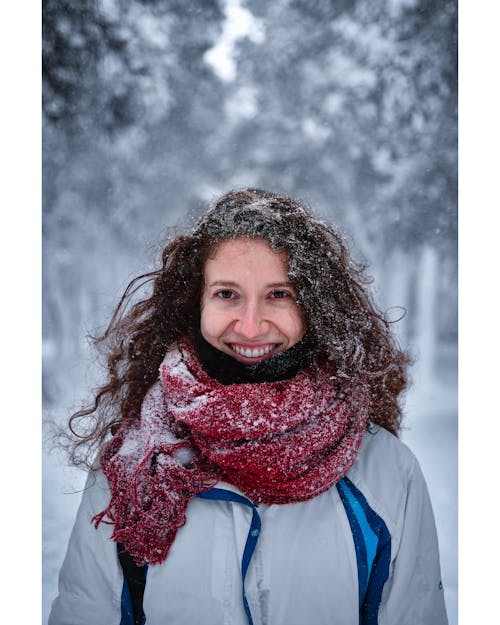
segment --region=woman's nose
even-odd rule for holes
[[[235,323],[234,330],[243,337],[249,339],[254,339],[263,333],[263,323],[264,323],[259,306],[255,304],[247,304],[241,308],[239,316]]]

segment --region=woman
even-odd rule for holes
[[[99,447],[99,461],[91,470],[60,576],[59,594],[52,607],[50,625],[66,623],[229,624],[441,624],[447,622],[440,579],[437,537],[426,485],[415,457],[397,438],[401,418],[398,399],[406,384],[407,356],[398,349],[383,318],[368,296],[362,267],[352,261],[340,235],[332,227],[314,219],[295,199],[249,188],[224,195],[189,234],[174,239],[163,251],[161,269],[132,281],[101,341],[108,343],[108,381],[100,390],[92,407],[73,416],[70,427],[92,414],[96,420],[91,432],[80,436],[74,452]],[[152,294],[125,313],[123,309],[139,282],[153,281]]]

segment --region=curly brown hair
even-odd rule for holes
[[[365,265],[357,263],[352,259],[342,236],[333,226],[314,218],[301,202],[290,197],[256,189],[231,191],[219,199],[188,233],[173,238],[163,250],[160,269],[137,277],[129,283],[104,334],[94,339],[97,345],[105,348],[108,376],[106,383],[99,388],[92,405],[73,414],[68,423],[74,438],[71,460],[76,464],[88,464],[89,453],[98,450],[126,417],[139,418],[141,405],[146,392],[157,379],[159,367],[167,350],[181,338],[191,336],[199,321],[205,262],[221,241],[242,237],[265,239],[273,250],[287,252],[289,277],[298,294],[298,302],[306,319],[309,344],[317,361],[326,358],[335,365],[338,390],[343,393],[360,385],[370,388],[370,422],[379,424],[397,436],[401,425],[401,408],[398,400],[407,383],[406,373],[409,357],[398,346],[390,331],[389,322],[375,306],[367,289],[371,279],[365,275]],[[127,307],[136,291],[152,282],[151,295],[135,303],[127,313]],[[84,423],[83,431],[78,431],[78,423]]]

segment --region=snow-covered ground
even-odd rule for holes
[[[419,384],[419,376],[416,371],[414,385],[407,398],[405,428],[401,438],[414,452],[419,460],[428,483],[435,514],[440,544],[442,575],[450,625],[457,625],[458,620],[457,611],[457,402],[456,349],[440,352],[435,375],[425,377],[425,383]],[[47,623],[51,603],[57,592],[57,575],[63,560],[73,521],[78,507],[85,478],[83,471],[66,467],[63,454],[46,443],[43,457],[43,625]],[[62,421],[62,410],[60,415],[50,414],[52,418]]]

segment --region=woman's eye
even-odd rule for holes
[[[221,299],[231,299],[235,296],[234,295],[233,291],[224,289],[226,290],[221,290],[216,292],[216,297],[217,297]]]
[[[272,291],[271,296],[274,299],[282,299],[290,297],[290,293],[288,291],[282,290],[276,290]]]

